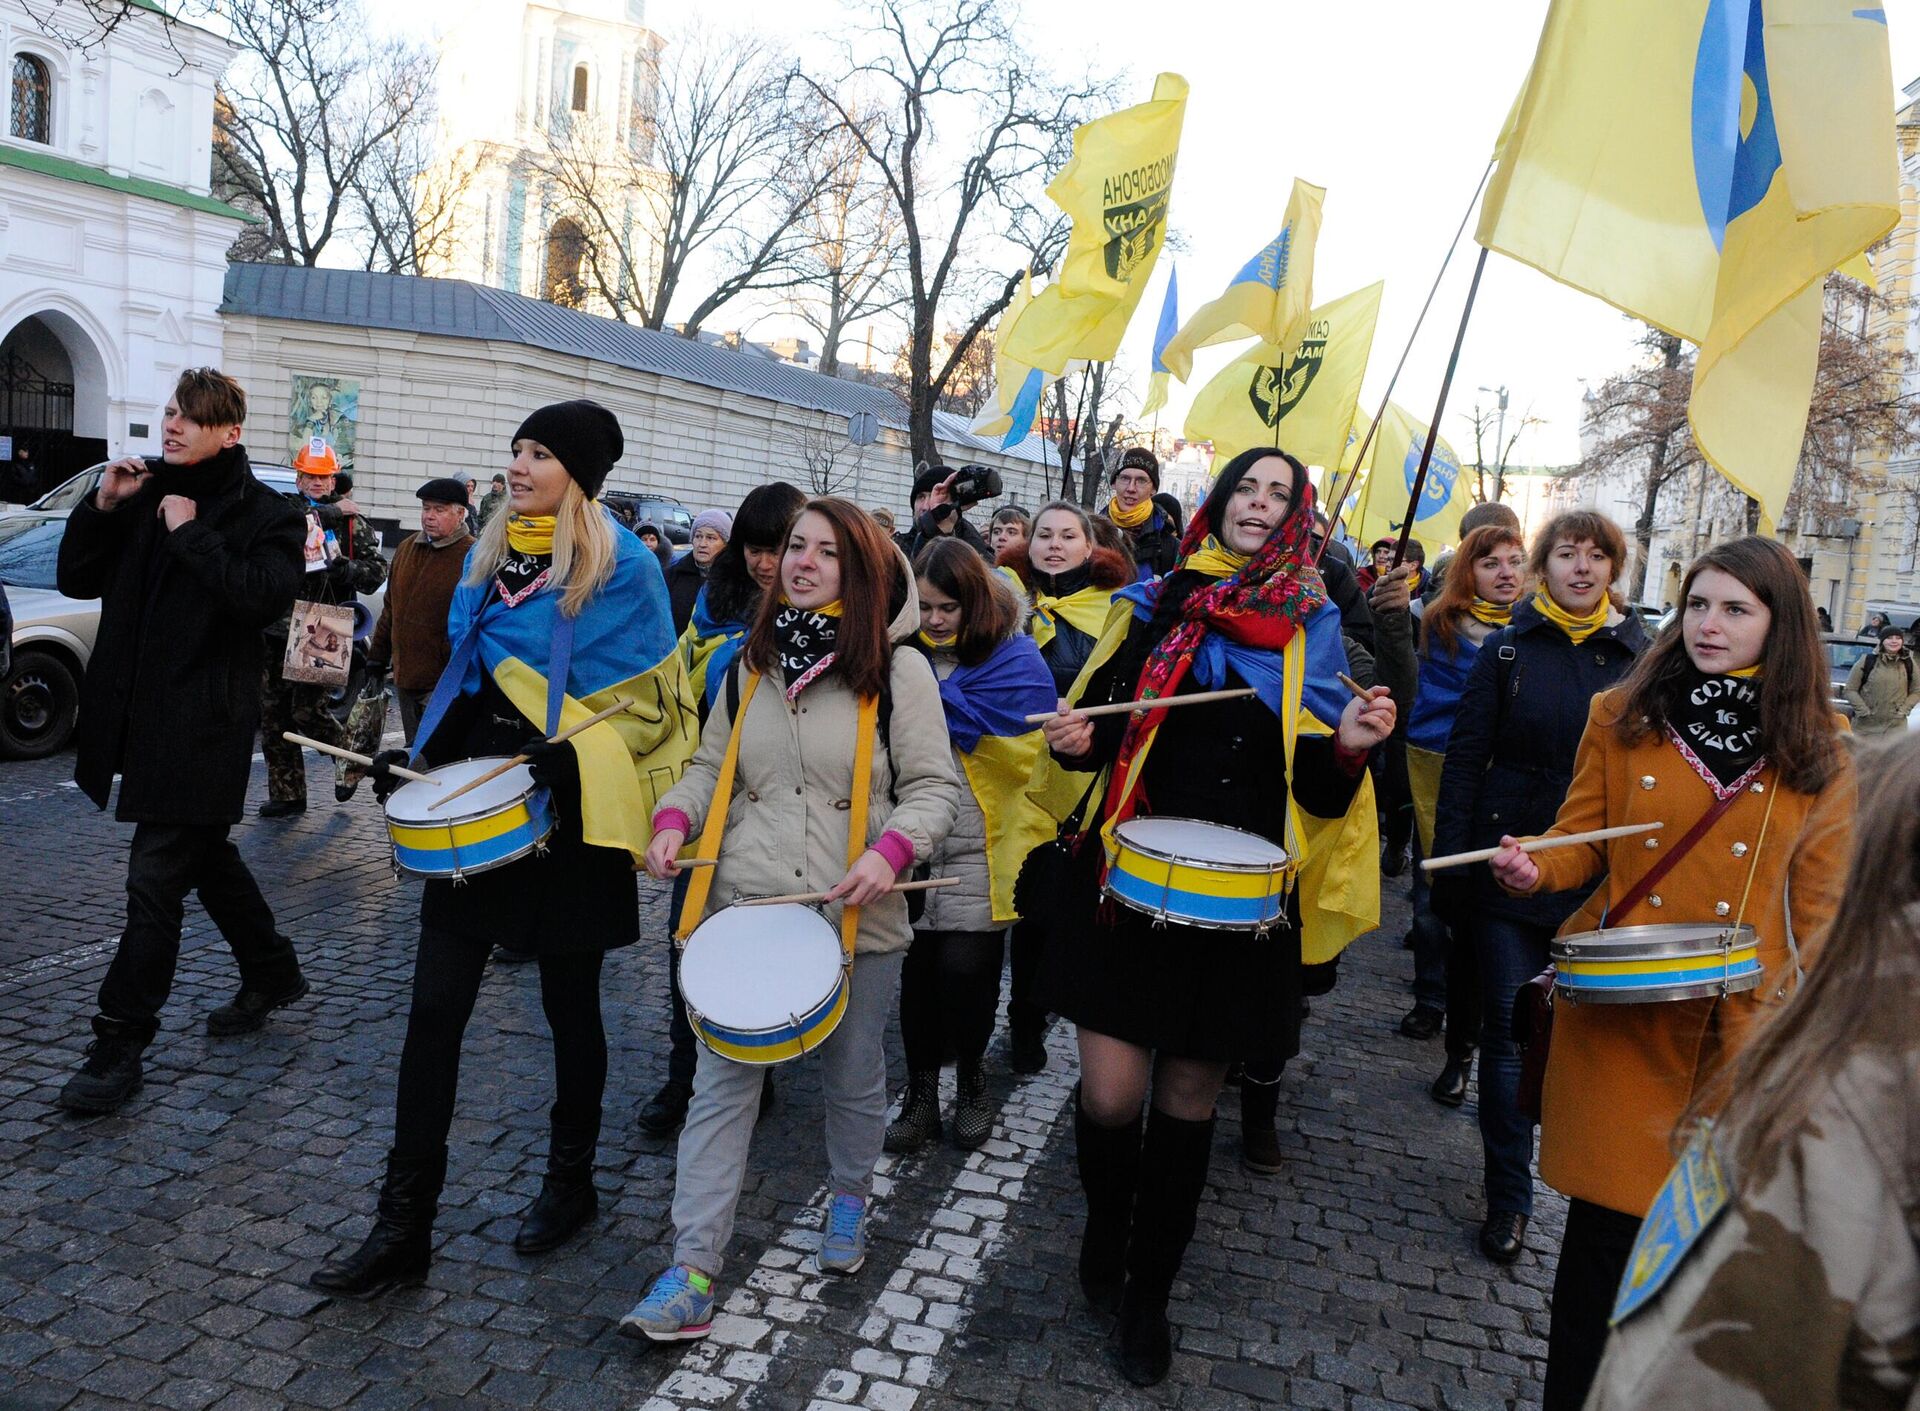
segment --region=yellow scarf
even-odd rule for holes
[[[1037,646],[1044,650],[1057,634],[1059,621],[1063,620],[1086,635],[1098,638],[1107,622],[1113,591],[1089,585],[1064,596],[1056,598],[1037,591],[1032,601],[1033,612],[1028,626]]]
[[[1762,671],[1762,663],[1757,663],[1749,667],[1731,671],[1724,674],[1739,679],[1753,679],[1760,676]]]
[[[507,535],[510,546],[517,553],[536,555],[548,555],[552,553],[557,515],[527,516],[510,514],[507,524]]]
[[[926,631],[922,630],[917,633],[918,640],[927,647],[934,649],[942,649],[951,648],[957,640],[958,633],[945,638],[937,639],[931,636]]]
[[[1203,540],[1202,544],[1184,559],[1178,567],[1220,578],[1229,577],[1245,568],[1252,557],[1229,550],[1211,533]]]
[[[1606,624],[1611,608],[1609,600],[1604,596],[1590,613],[1583,615],[1572,614],[1557,604],[1544,586],[1536,590],[1532,602],[1541,615],[1561,629],[1577,646]]]
[[[1475,595],[1469,608],[1470,615],[1479,622],[1496,628],[1510,625],[1513,605],[1498,605]]]
[[[829,603],[815,608],[800,610],[832,618],[840,618],[843,613],[843,600],[836,599]],[[794,606],[783,590],[780,597],[780,601],[783,605]]]
[[[1130,510],[1122,508],[1117,501],[1110,500],[1106,508],[1107,517],[1118,527],[1129,530],[1137,528],[1146,523],[1151,517],[1154,507],[1154,501],[1149,497],[1141,501]]]

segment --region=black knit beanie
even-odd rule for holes
[[[530,439],[541,443],[559,459],[567,473],[590,499],[597,496],[625,447],[617,418],[607,409],[591,400],[575,400],[543,406],[529,415],[514,434],[512,441]]]
[[[1161,487],[1160,466],[1156,456],[1148,448],[1132,447],[1124,451],[1110,477],[1110,483],[1118,478],[1120,473],[1129,468],[1142,470],[1148,475],[1156,492]]]

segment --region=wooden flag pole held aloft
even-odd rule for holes
[[[1425,441],[1419,466],[1411,491],[1408,509],[1396,545],[1391,567],[1398,567],[1403,560],[1424,491],[1424,487],[1445,408],[1489,250],[1483,246],[1480,250],[1455,338]]]

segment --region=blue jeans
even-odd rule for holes
[[[1447,957],[1450,940],[1448,928],[1431,909],[1427,872],[1420,865],[1422,852],[1417,834],[1412,842],[1411,922],[1409,932],[1414,968],[1412,991],[1415,1004],[1437,1010],[1445,1010],[1447,995]]]
[[[1512,1015],[1516,990],[1546,968],[1552,929],[1485,914],[1474,921],[1474,940],[1481,980],[1482,1015],[1478,1101],[1485,1167],[1485,1198],[1488,1212],[1532,1213],[1533,1120],[1517,1112],[1517,1096],[1521,1067],[1520,1051],[1512,1036]]]

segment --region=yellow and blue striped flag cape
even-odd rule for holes
[[[651,817],[659,798],[677,782],[697,747],[699,726],[682,656],[676,649],[669,602],[658,558],[608,516],[615,529],[616,561],[609,583],[590,598],[573,624],[573,643],[558,720],[561,730],[628,696],[627,710],[572,737],[582,788],[582,835],[588,845],[627,849],[638,860],[651,839]],[[548,729],[549,665],[561,594],[547,586],[511,609],[502,604],[492,578],[481,584],[457,586],[449,609],[450,671],[464,662],[458,683],[448,683],[448,697],[478,692],[485,672],[527,720],[531,731]],[[422,718],[415,741],[424,744],[444,713],[444,705]]]
[[[1761,504],[1765,529],[1781,515],[1798,466],[1817,365],[1825,275],[1855,263],[1900,217],[1886,10],[1859,0],[1553,0],[1528,79],[1503,134],[1477,234],[1478,241],[1699,346],[1688,413],[1698,449],[1726,478]]]
[[[1319,964],[1335,958],[1351,941],[1380,924],[1379,834],[1371,776],[1364,772],[1345,816],[1327,820],[1299,810],[1289,799],[1289,850],[1296,861],[1302,923],[1302,951],[1304,963]],[[1191,667],[1191,679],[1204,690],[1225,687],[1228,668],[1259,692],[1259,698],[1282,722],[1293,721],[1285,735],[1288,751],[1299,734],[1324,736],[1333,733],[1348,694],[1334,673],[1348,670],[1337,607],[1328,601],[1293,635],[1281,657],[1228,642],[1221,633],[1208,633]],[[1035,841],[1044,841],[1071,812],[1087,788],[1089,775],[1060,767],[1049,753],[1041,752],[1027,797],[1042,830]],[[1091,678],[1121,646],[1134,619],[1145,611],[1143,583],[1116,593],[1105,630],[1066,698],[1077,703]]]

